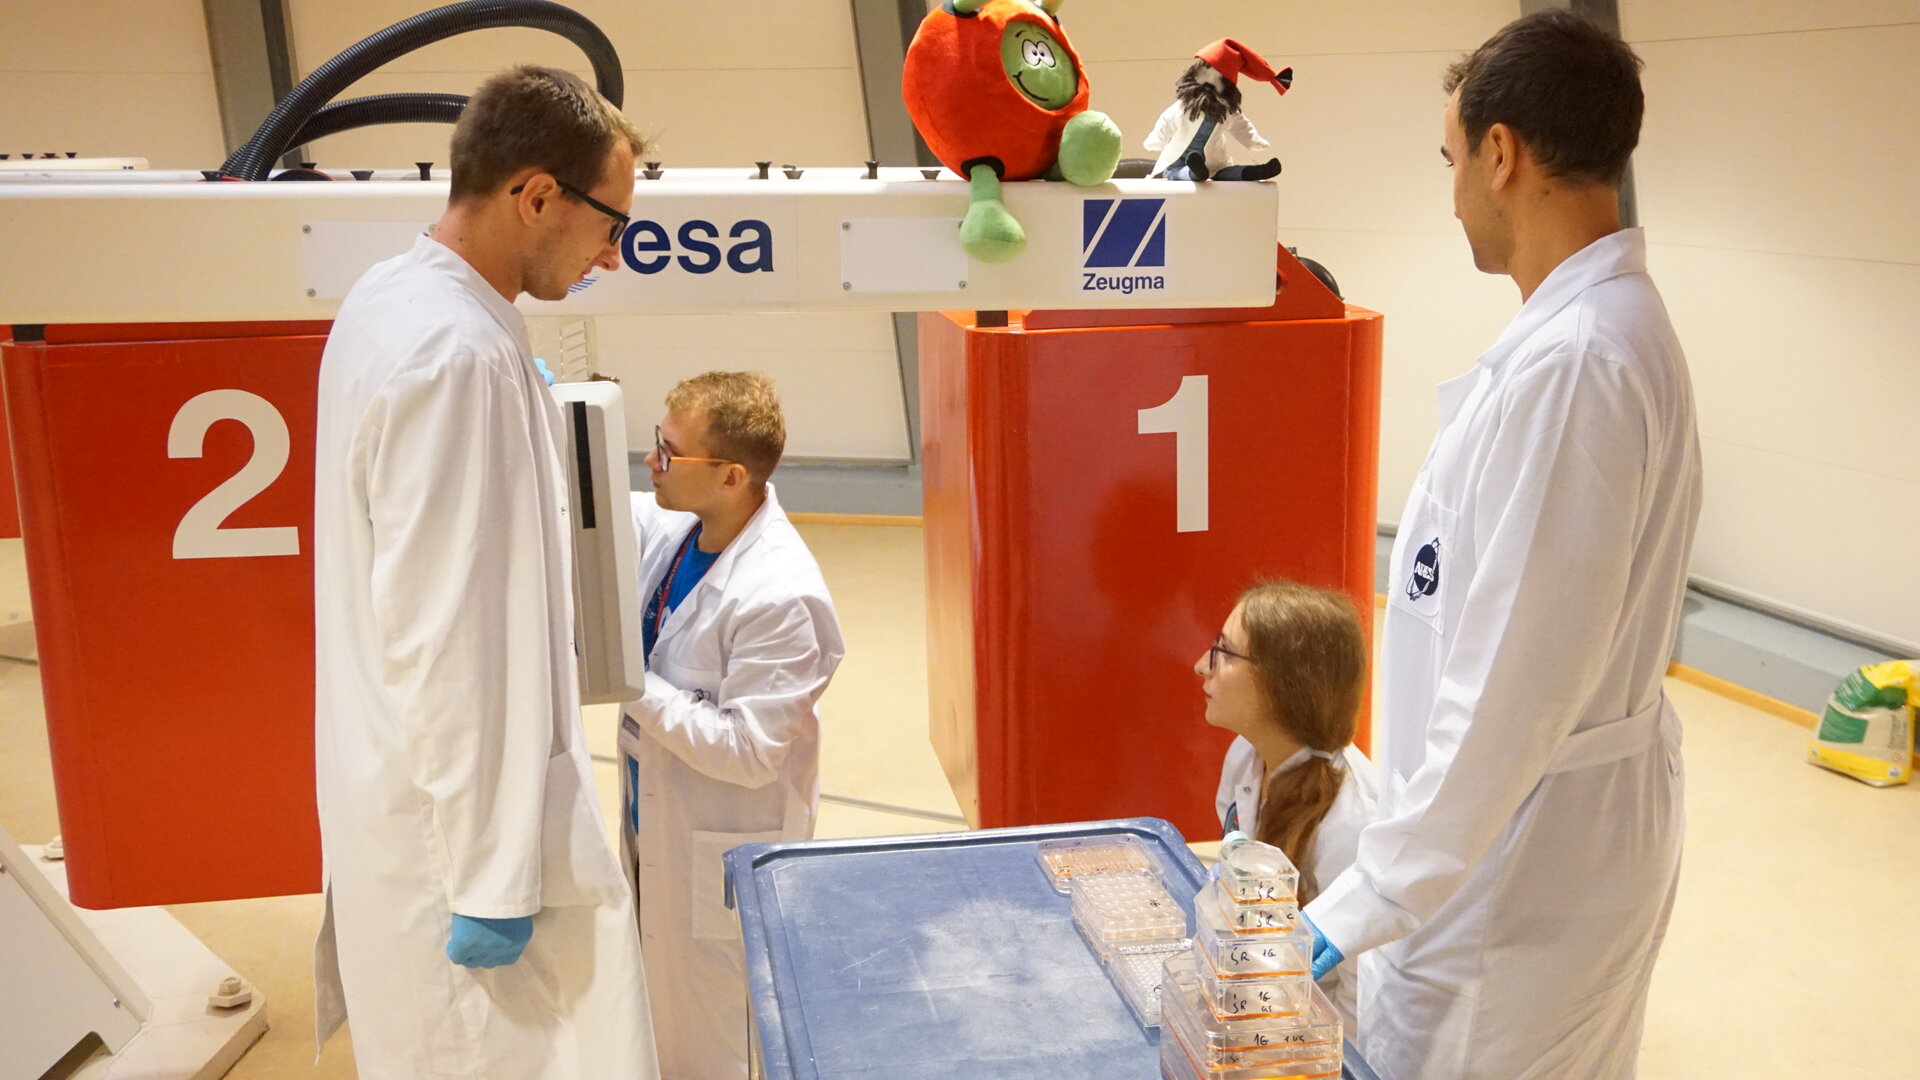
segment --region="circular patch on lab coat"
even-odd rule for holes
[[[1440,581],[1440,539],[1436,537],[1420,549],[1416,556],[1413,568],[1406,586],[1406,595],[1410,601],[1416,601],[1423,597],[1432,596],[1438,592]]]

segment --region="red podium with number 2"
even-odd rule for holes
[[[1348,592],[1367,624],[1372,614],[1381,316],[1343,303],[1282,248],[1276,304],[1257,310],[1013,313],[1005,327],[981,326],[970,313],[923,314],[920,321],[932,737],[968,820],[982,828],[1152,814],[1170,820],[1192,839],[1218,836],[1213,797],[1229,733],[1208,727],[1194,662],[1213,641],[1239,592],[1260,577],[1282,577]]]
[[[11,423],[42,679],[72,899],[84,907],[115,907],[310,892],[319,889],[319,840],[313,800],[312,454],[318,367],[327,324],[323,323],[50,327],[42,340],[16,340],[4,346],[7,407]]]

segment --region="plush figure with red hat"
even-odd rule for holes
[[[1175,84],[1175,102],[1164,112],[1144,144],[1147,150],[1161,152],[1152,174],[1175,180],[1264,180],[1282,171],[1277,157],[1251,166],[1230,165],[1225,137],[1231,135],[1248,149],[1264,149],[1269,146],[1241,111],[1242,95],[1236,81],[1242,73],[1256,81],[1272,84],[1278,92],[1285,95],[1292,82],[1292,67],[1276,70],[1252,50],[1231,38],[1214,42],[1194,54],[1196,58]]]
[[[997,263],[1016,257],[1025,246],[1025,231],[1003,203],[1001,182],[1047,177],[1092,187],[1110,179],[1121,154],[1121,133],[1107,116],[1087,109],[1089,86],[1082,64],[1054,17],[1062,0],[946,0],[926,16],[906,54],[902,95],[917,130],[941,163],[971,182],[971,202],[960,229],[961,243],[973,257]]]

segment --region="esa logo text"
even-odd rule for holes
[[[690,274],[708,274],[724,268],[737,274],[772,273],[775,268],[773,229],[764,221],[755,219],[736,221],[723,233],[716,223],[700,219],[687,220],[672,233],[664,224],[643,218],[631,222],[621,238],[621,259],[629,269],[644,275],[656,274],[675,266]]]

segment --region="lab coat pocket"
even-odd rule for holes
[[[543,907],[619,905],[624,884],[601,821],[597,797],[582,763],[570,750],[550,758],[546,771],[541,858],[541,903]]]
[[[1436,632],[1442,632],[1453,565],[1453,548],[1458,539],[1458,514],[1435,501],[1430,492],[1422,489],[1409,502],[1407,520],[1402,522],[1394,551],[1392,571],[1388,584],[1388,602],[1391,607],[1420,619]]]
[[[725,906],[724,892],[725,867],[723,857],[726,851],[744,844],[779,841],[785,838],[780,830],[765,832],[692,832],[690,880],[693,936],[700,940],[738,940],[740,935],[736,915]]]

